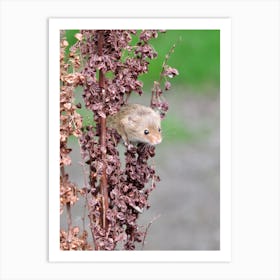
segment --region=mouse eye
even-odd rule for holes
[[[148,135],[149,134],[149,130],[147,129],[145,129],[144,132],[145,135]]]
[[[158,132],[161,132],[161,128],[158,128]]]

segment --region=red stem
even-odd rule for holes
[[[99,141],[101,149],[102,155],[103,168],[102,173],[100,180],[100,188],[101,194],[103,198],[102,205],[102,224],[103,228],[107,229],[106,213],[108,208],[108,186],[106,172],[106,118],[100,117],[99,116],[100,134]],[[98,55],[101,56],[103,55],[104,33],[104,30],[100,30],[99,32],[98,30]],[[104,70],[100,68],[99,75],[99,86],[102,92],[105,90],[105,77]]]

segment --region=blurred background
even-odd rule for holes
[[[150,72],[140,77],[144,84],[144,93],[141,97],[136,94],[131,95],[129,102],[149,105],[153,81],[158,80],[165,56],[171,47],[176,44],[175,52],[171,54],[167,64],[179,70],[179,75],[171,80],[171,89],[163,94],[169,105],[169,110],[165,118],[162,122],[163,142],[156,147],[156,155],[151,162],[156,165],[156,170],[161,179],[156,188],[150,195],[150,202],[151,208],[140,215],[139,223],[145,229],[149,223],[153,221],[149,228],[145,242],[144,250],[220,250],[220,244],[220,96],[219,92],[220,74],[220,30],[169,30],[165,33],[160,33],[158,38],[151,40],[152,45],[158,53],[158,57],[150,62]],[[83,186],[82,170],[79,161],[81,161],[78,145],[74,139],[70,139],[69,144],[73,150],[71,154],[73,164],[67,170],[71,180],[79,185]],[[73,208],[73,225],[82,226],[83,201],[81,199]],[[75,41],[74,35],[79,30],[70,30],[66,32],[67,39],[71,46]],[[61,228],[67,229],[65,213],[61,217]],[[87,123],[91,116],[88,112],[80,111],[84,116],[84,122]],[[77,88],[76,95],[77,101],[81,101],[81,88]],[[136,249],[142,249],[141,245]]]

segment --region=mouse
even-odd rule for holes
[[[153,146],[161,143],[162,139],[161,128],[161,121],[160,114],[151,108],[143,105],[137,104],[128,104],[123,106],[116,114],[108,116],[107,121],[107,127],[114,128],[124,141],[125,145],[129,145],[131,143],[143,143],[148,144]]]

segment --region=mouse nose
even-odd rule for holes
[[[162,138],[160,137],[154,137],[150,140],[152,140],[151,143],[152,145],[156,145],[161,143],[162,142]]]

